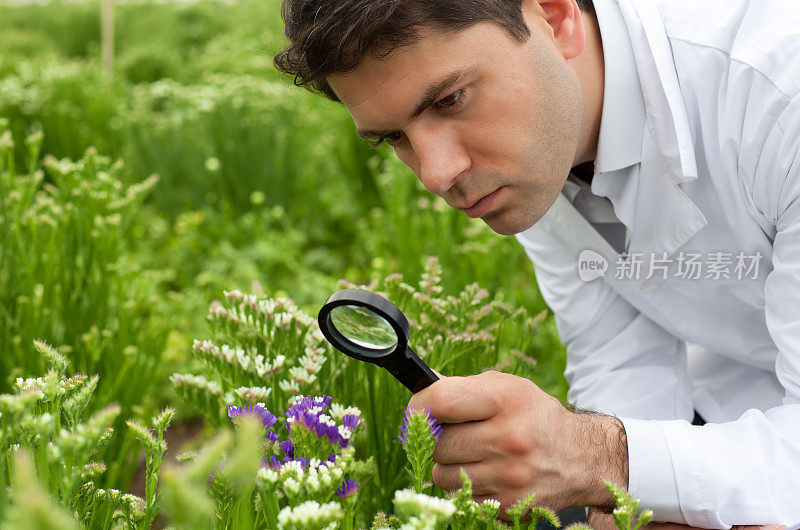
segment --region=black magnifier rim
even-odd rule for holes
[[[345,289],[336,292],[331,295],[321,309],[318,316],[318,322],[324,337],[340,351],[359,360],[371,362],[378,364],[396,352],[405,353],[409,334],[409,323],[403,312],[387,299],[375,293],[357,289]],[[383,318],[391,325],[397,337],[397,344],[391,347],[382,349],[369,349],[354,343],[341,334],[331,322],[330,314],[333,309],[345,305],[352,305],[366,308]]]

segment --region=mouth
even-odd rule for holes
[[[458,207],[458,209],[463,210],[468,217],[473,218],[481,217],[490,211],[496,201],[500,191],[504,188],[502,186],[492,192],[476,200],[465,207]]]

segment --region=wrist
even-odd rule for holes
[[[572,414],[575,425],[573,432],[577,435],[574,447],[578,450],[579,475],[576,479],[576,491],[575,500],[577,505],[592,506],[602,508],[613,508],[615,504],[614,497],[604,485],[607,480],[627,490],[628,485],[628,461],[627,440],[623,424],[618,418],[601,414],[576,412]]]

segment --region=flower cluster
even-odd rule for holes
[[[283,366],[286,357],[280,354],[270,361],[260,354],[252,355],[241,348],[232,347],[226,344],[219,346],[208,340],[195,340],[193,344],[193,351],[209,365],[218,367],[225,372],[231,372],[233,376],[238,376],[239,379],[250,377],[262,380],[271,375]]]
[[[284,440],[278,444],[285,456],[279,460],[277,456],[273,455],[261,458],[263,466],[278,470],[283,468],[288,463],[297,463],[303,470],[312,467],[316,468],[321,464],[326,463],[318,458],[301,456],[295,456],[295,446],[291,440]],[[326,462],[334,462],[336,458],[336,454],[328,454]]]
[[[251,387],[239,387],[234,390],[234,394],[240,399],[245,402],[265,402],[270,396],[272,389],[271,387],[257,386]]]
[[[271,517],[278,517],[277,491],[290,508],[308,500],[323,503],[339,498],[344,508],[345,519],[352,520],[360,480],[365,479],[363,463],[354,462],[354,450],[348,444],[353,431],[359,423],[360,416],[351,412],[361,413],[357,408],[338,405],[332,408],[331,414],[343,421],[339,426],[334,419],[324,412],[331,403],[331,396],[300,396],[294,399],[286,412],[286,426],[291,439],[279,441],[276,433],[270,430],[279,419],[260,403],[228,407],[228,415],[237,427],[242,417],[254,418],[265,428],[269,442],[256,475],[256,481],[259,491],[259,501]],[[287,520],[296,520],[290,509],[281,512]],[[284,457],[278,458],[277,452],[282,450]]]
[[[401,427],[401,434],[397,437],[402,443],[411,467],[407,470],[414,484],[415,491],[422,494],[429,487],[427,478],[431,476],[433,465],[431,458],[435,448],[436,442],[442,431],[442,427],[435,418],[431,417],[427,409],[418,410],[407,407],[405,412],[404,421]]]
[[[451,500],[438,498],[424,494],[415,492],[411,489],[403,489],[395,492],[394,503],[396,513],[401,517],[409,519],[414,518],[432,523],[429,527],[437,528],[448,522],[456,511],[456,506]]]
[[[305,386],[312,383],[316,380],[316,376],[326,359],[323,348],[316,346],[306,346],[304,355],[297,360],[299,366],[295,366],[289,369],[289,377],[278,382],[278,384],[282,391],[289,393],[299,393],[301,386]]]
[[[430,416],[430,411],[423,407],[422,411],[428,426],[430,432],[434,439],[438,439],[442,431],[442,426],[439,424],[437,419]],[[409,414],[413,410],[408,407],[405,411],[403,424],[401,427],[401,434],[397,436],[403,444],[407,443],[407,434],[411,417]]]
[[[342,498],[345,498],[352,494],[356,493],[358,486],[358,482],[354,479],[350,478],[343,482],[339,488],[335,492],[335,494]]]
[[[343,516],[342,506],[335,502],[331,502],[320,505],[317,501],[307,501],[295,507],[285,506],[278,515],[278,529],[296,528],[315,529],[336,528],[336,524]]]
[[[326,360],[326,343],[314,318],[306,314],[289,298],[266,298],[234,290],[224,292],[225,301],[212,303],[209,314],[212,331],[218,339],[226,341],[229,345],[218,346],[209,341],[195,341],[193,351],[210,368],[225,379],[230,386],[246,384],[255,385],[267,378],[275,382],[273,392],[280,390],[286,397],[297,394],[317,382],[317,375]],[[290,351],[302,353],[299,357],[289,359],[282,354],[269,359],[266,351]]]
[[[338,425],[332,417],[324,412],[332,400],[331,396],[321,396],[312,398],[308,396],[298,396],[286,412],[287,419],[286,426],[291,432],[294,425],[301,425],[315,434],[319,438],[325,437],[333,444],[338,444],[343,448],[348,447],[352,435],[361,418],[354,414],[345,414],[342,418],[342,425]]]
[[[343,498],[357,491],[358,484],[356,480],[351,478],[345,480],[344,477],[353,462],[350,454],[346,456],[322,461],[315,458],[307,459],[303,457],[287,461],[278,467],[261,467],[258,472],[258,480],[263,481],[267,485],[273,486],[279,484],[284,495],[290,503],[310,498],[325,500],[332,498],[334,493]]]
[[[278,435],[269,428],[276,423],[277,417],[264,407],[262,403],[256,404],[251,403],[242,407],[228,406],[228,415],[234,424],[238,424],[239,419],[245,416],[254,418],[258,420],[266,430],[266,437],[270,442],[275,443],[278,439]]]

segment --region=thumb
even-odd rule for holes
[[[441,379],[445,377],[437,371],[431,368],[435,375]]]

